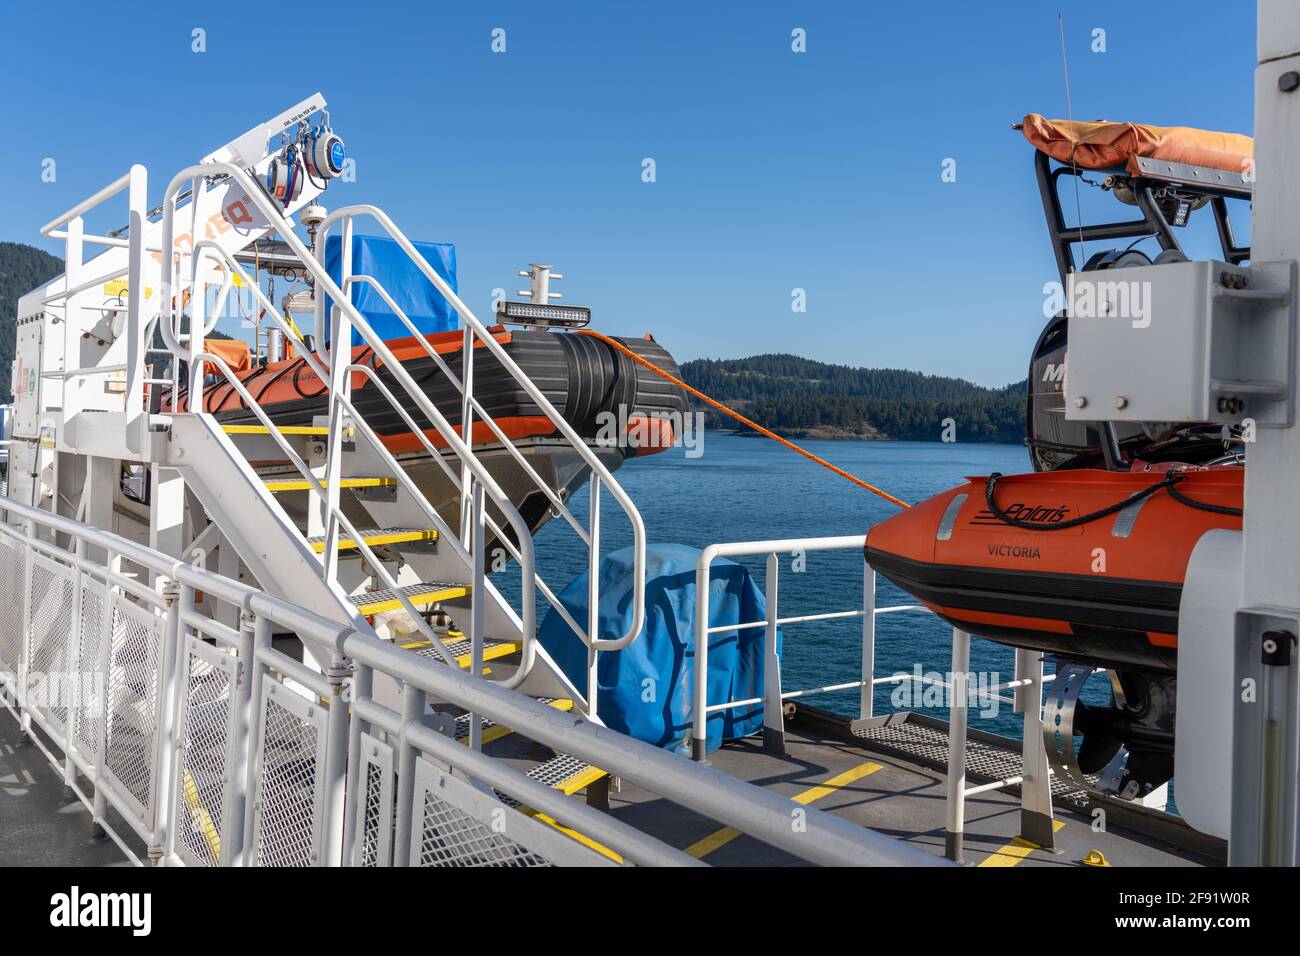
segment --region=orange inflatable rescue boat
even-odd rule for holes
[[[872,527],[866,540],[866,559],[877,571],[953,625],[992,640],[1113,667],[1172,672],[1176,665],[1177,629],[1182,586],[1193,547],[1208,530],[1241,528],[1244,467],[1185,468],[1163,470],[1112,472],[1089,469],[974,478]]]

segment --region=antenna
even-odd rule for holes
[[[1086,247],[1083,237],[1083,229],[1079,181],[1080,177],[1075,155],[1077,148],[1077,141],[1072,140],[1071,159],[1076,206],[1076,222],[1079,228],[1079,234],[1081,266],[1087,262]],[[1058,25],[1067,109],[1067,119],[1073,125],[1072,103],[1064,27],[1063,14],[1058,11]]]
[[[551,281],[563,279],[561,274],[553,272],[553,266],[546,264],[530,263],[530,270],[519,270],[518,276],[531,279],[531,288],[527,290],[518,290],[517,295],[528,296],[533,304],[547,304],[552,299],[560,299],[562,294],[550,291],[549,287]]]

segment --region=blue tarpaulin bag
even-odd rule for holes
[[[597,714],[608,727],[660,747],[676,750],[689,740],[692,730],[693,677],[695,666],[695,609],[696,565],[700,551],[683,545],[667,544],[647,547],[644,630],[626,649],[599,654]],[[763,696],[763,626],[711,634],[708,657],[708,702],[714,704]],[[710,573],[710,628],[761,621],[766,618],[765,600],[745,566],[721,558],[713,562]],[[599,566],[599,638],[620,638],[631,625],[633,550],[628,548],[606,555]],[[585,694],[587,684],[587,647],[554,608],[540,626],[539,641],[572,683]],[[707,747],[710,752],[726,741],[757,733],[762,727],[762,704],[711,713],[707,723]],[[585,571],[562,591],[558,598],[575,622],[588,620],[588,575]]]
[[[425,334],[453,331],[459,328],[459,315],[393,239],[353,234],[351,274],[372,276],[408,317],[419,331]],[[356,282],[352,284],[351,300],[379,337],[385,341],[410,337],[411,332],[369,283]],[[413,244],[438,275],[446,281],[453,292],[457,292],[455,247],[451,244],[418,242]],[[328,274],[337,283],[341,277],[342,238],[337,234],[326,238],[325,263]],[[365,344],[358,330],[353,329],[353,346]],[[328,326],[332,301],[326,297],[326,321]],[[330,332],[328,327],[320,332],[328,343]]]

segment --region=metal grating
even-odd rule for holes
[[[255,834],[257,866],[309,866],[319,863],[320,809],[320,778],[324,770],[325,711],[280,684],[267,681],[261,709],[261,751],[259,765]]]
[[[221,865],[221,836],[228,819],[230,791],[227,769],[230,755],[230,726],[232,693],[238,681],[239,663],[236,658],[215,648],[192,636],[187,636],[184,678],[185,697],[176,775],[176,811],[175,850],[189,865],[216,866]]]
[[[82,691],[77,699],[72,731],[76,746],[93,761],[99,758],[99,737],[103,722],[103,712],[105,700],[105,678],[101,666],[101,651],[104,640],[105,611],[104,584],[83,576],[80,599],[80,635],[77,647],[77,672],[81,675]]]
[[[948,764],[948,735],[946,731],[914,720],[887,723],[881,726],[853,729],[855,736],[879,748],[945,771]],[[1018,741],[1010,741],[1014,748],[968,737],[966,756],[967,776],[989,782],[1020,775],[1023,767]],[[1052,775],[1051,786],[1053,797],[1081,806],[1087,803],[1087,795],[1065,779]]]
[[[591,765],[585,761],[569,755],[560,754],[527,770],[526,775],[548,786],[555,787],[579,773],[588,769]]]
[[[73,624],[74,591],[73,570],[41,555],[32,555],[27,685],[29,703],[62,731],[66,727],[72,699],[75,676],[72,666],[71,647]]]
[[[419,861],[420,867],[545,867],[550,865],[545,859],[503,836],[451,804],[438,799],[433,792],[426,790],[424,794]]]
[[[0,616],[0,670],[16,674],[20,669],[20,660],[24,645],[23,613],[24,561],[22,547],[5,536],[0,536],[0,608],[4,609]]]
[[[415,818],[411,829],[410,860],[415,865],[449,867],[533,867],[559,865],[591,866],[612,865],[614,861],[539,818],[517,809],[424,758],[415,759]]]
[[[578,774],[589,769],[592,765],[580,759],[566,754],[558,754],[549,759],[528,769],[524,775],[551,787],[558,787],[566,781]],[[520,801],[514,797],[497,790],[496,792],[502,803],[513,808],[521,805]]]
[[[157,726],[159,667],[163,637],[163,621],[153,612],[134,604],[116,592],[112,598],[112,637],[108,681],[108,712],[107,745],[104,762],[105,769],[121,784],[121,789],[138,804],[137,812],[142,820],[150,822],[152,805],[153,771]]]
[[[357,842],[354,854],[354,864],[363,867],[386,867],[391,865],[393,826],[393,749],[368,734],[362,734],[360,744],[364,790],[361,801],[357,806]]]

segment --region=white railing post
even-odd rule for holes
[[[1052,848],[1054,844],[1054,828],[1050,773],[1042,724],[1043,656],[1041,650],[1017,649],[1015,653],[1015,681],[1026,680],[1031,682],[1015,688],[1015,710],[1023,712],[1021,807],[1021,837],[1044,848]]]
[[[146,392],[154,386],[145,387],[145,354],[152,343],[145,341],[146,327],[142,320],[143,287],[144,237],[147,209],[147,173],[144,166],[132,165],[129,174],[129,208],[128,287],[127,358],[125,408],[125,436],[128,449],[139,454],[144,450],[148,428],[148,408],[145,401]]]
[[[952,643],[952,663],[949,684],[950,701],[948,738],[947,811],[945,842],[945,854],[948,859],[961,863],[963,859],[964,811],[966,775],[965,767],[968,711],[967,702],[967,690],[969,666],[970,634],[954,627]]]
[[[272,647],[272,627],[269,619],[259,616],[255,623],[251,657],[246,661],[245,678],[250,682],[249,729],[248,756],[245,762],[245,799],[242,822],[243,836],[243,852],[242,861],[244,866],[255,866],[257,862],[256,825],[258,804],[261,798],[259,779],[263,730],[261,716],[261,708],[265,682],[269,679],[269,671],[260,654]]]
[[[393,865],[399,867],[410,865],[411,834],[416,810],[414,806],[415,784],[414,780],[416,751],[408,736],[408,730],[423,720],[426,701],[426,692],[408,683],[402,690],[402,727],[397,742],[399,749],[396,794],[396,817],[393,850]]]
[[[31,718],[28,709],[28,684],[30,675],[31,613],[32,570],[34,549],[30,542],[37,535],[35,522],[29,519],[23,522],[25,539],[23,551],[24,555],[21,646],[19,651],[18,704],[21,717],[20,724],[24,743],[31,744]]]
[[[71,788],[75,780],[76,767],[73,755],[74,743],[73,728],[83,705],[83,696],[86,691],[81,671],[82,603],[81,597],[83,578],[82,563],[76,560],[73,564],[73,603],[71,611],[71,628],[65,646],[65,667],[68,678],[59,691],[70,694],[64,724],[64,773],[65,785]],[[75,557],[85,558],[86,548],[84,539],[78,538],[73,542]]]
[[[226,816],[223,821],[221,867],[245,866],[244,821],[248,803],[248,774],[247,765],[252,756],[249,748],[252,713],[253,656],[256,641],[255,636],[259,619],[253,612],[244,611],[240,617],[237,681],[231,692],[230,733],[232,737],[231,762],[227,772],[230,790]]]
[[[470,598],[471,605],[470,626],[471,658],[471,673],[479,677],[483,676],[484,660],[486,605],[488,599],[485,586],[486,574],[486,514],[485,487],[480,483],[476,483],[473,490],[472,503],[472,549],[470,555],[472,571]],[[470,727],[469,746],[477,751],[482,749],[482,721],[478,713],[470,713]]]
[[[595,643],[599,640],[599,584],[600,562],[600,503],[601,479],[593,470],[590,479],[589,511],[588,600],[587,641],[588,645],[588,671],[586,712],[588,716],[596,716],[598,703],[598,674],[599,652]]]
[[[347,758],[349,742],[349,713],[350,701],[346,699],[349,677],[352,671],[351,662],[342,658],[334,658],[326,672],[329,687],[326,741],[326,758],[323,786],[324,810],[323,844],[319,858],[322,866],[339,867],[343,860],[344,824],[346,805]]]
[[[459,433],[467,449],[473,449],[472,404],[474,369],[474,331],[470,323],[465,322],[462,349],[462,369],[461,378],[462,390],[461,416]],[[471,547],[472,537],[472,526],[470,513],[473,479],[468,460],[461,460],[461,518],[462,542],[467,549]]]
[[[766,751],[780,755],[785,754],[785,745],[780,654],[777,645],[779,630],[779,558],[777,552],[768,554],[766,568],[766,608],[767,614],[763,654],[764,705],[763,732],[763,744]]]
[[[102,595],[102,618],[99,637],[98,672],[99,705],[98,709],[96,759],[93,782],[94,790],[92,809],[92,835],[99,839],[106,834],[106,798],[103,781],[105,775],[108,740],[108,729],[111,717],[111,679],[112,644],[114,633],[113,620],[114,612],[112,598],[114,589],[110,576],[120,568],[120,558],[109,550],[104,557],[106,570]]]
[[[358,802],[367,798],[363,788],[361,769],[364,761],[361,750],[361,736],[366,728],[365,720],[353,713],[349,726],[347,761],[347,776],[345,786],[345,809],[342,864],[348,866],[357,865],[357,810]],[[373,667],[357,662],[354,666],[351,701],[369,700],[373,690]],[[386,860],[379,865],[388,865]]]
[[[161,866],[169,845],[169,834],[173,824],[172,777],[176,750],[184,744],[177,720],[181,705],[183,682],[180,675],[184,659],[183,641],[185,630],[182,620],[184,611],[192,611],[194,606],[194,588],[168,578],[161,588],[167,607],[158,674],[157,712],[154,747],[155,760],[152,791],[153,836],[148,849],[149,859],[156,865]]]
[[[693,706],[693,732],[690,756],[697,761],[706,762],[707,752],[707,676],[709,643],[710,597],[710,566],[715,550],[710,546],[703,551],[697,565],[695,603],[696,614],[693,680],[694,701]]]
[[[876,597],[876,574],[873,568],[864,561],[863,590],[863,614],[861,660],[861,682],[859,708],[859,720],[867,720],[873,716],[874,700],[875,617]]]
[[[334,302],[330,311],[329,419],[326,452],[324,511],[325,537],[323,556],[325,580],[334,580],[337,573],[339,531],[338,511],[340,507],[345,406],[337,399],[349,396],[349,369],[352,352],[352,325],[349,313],[339,302]],[[343,220],[341,232],[340,286],[350,298],[351,293],[348,281],[351,272],[352,256],[352,219]],[[315,295],[323,299],[326,292],[317,285]]]
[[[86,296],[85,291],[67,295],[64,304],[63,328],[65,368],[80,368],[82,364],[80,360],[81,347],[80,336],[80,303]],[[84,221],[79,214],[67,223],[65,246],[65,289],[71,291],[81,283],[84,266],[83,251]],[[67,442],[70,433],[74,447],[78,442],[74,421],[80,412],[80,376],[62,378],[60,402],[62,418],[66,428],[60,430],[60,436]],[[42,397],[48,394],[49,385],[41,385]]]

